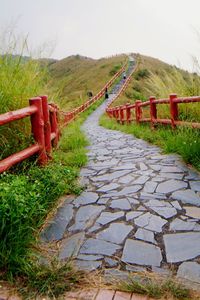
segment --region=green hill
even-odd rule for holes
[[[48,66],[50,78],[46,88],[47,94],[49,94],[49,90],[54,101],[56,101],[64,110],[69,110],[79,105],[84,102],[88,99],[87,93],[91,91],[95,95],[105,84],[121,67],[125,61],[127,57],[126,55],[120,55],[107,58],[102,58],[98,60],[78,55],[73,55],[58,61],[49,64]]]

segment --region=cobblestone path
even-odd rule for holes
[[[81,269],[91,270],[105,267],[106,274],[117,274],[120,270],[133,271],[151,269],[156,272],[170,274],[170,269],[173,264],[179,275],[200,283],[200,219],[200,175],[185,165],[177,155],[162,155],[160,149],[130,135],[116,131],[106,129],[98,125],[99,116],[105,111],[106,103],[103,103],[84,123],[83,129],[91,142],[88,148],[88,156],[89,160],[87,166],[81,170],[81,180],[87,189],[76,199],[67,197],[62,207],[58,208],[56,216],[42,234],[42,238],[44,242],[59,241],[59,259],[65,259],[71,256],[76,257],[76,263]],[[108,101],[115,95],[113,93]]]

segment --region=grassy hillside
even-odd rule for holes
[[[93,95],[99,91],[104,85],[122,66],[126,59],[126,55],[121,55],[108,58],[104,58],[96,60],[78,55],[74,55],[50,64],[49,69],[50,79],[47,86],[47,91],[49,90],[52,97],[63,109],[68,110],[78,106],[84,102],[88,99],[87,93],[91,91]]]
[[[128,103],[134,103],[136,99],[144,101],[148,100],[149,96],[154,96],[157,98],[167,98],[171,93],[175,93],[179,96],[195,96],[200,94],[200,78],[197,74],[193,73],[193,74],[170,65],[163,62],[157,59],[150,57],[146,56],[138,55],[138,66],[137,71],[133,74],[132,79],[129,85],[124,94],[113,103],[114,106],[123,104]],[[200,121],[200,106],[197,102],[197,104],[185,104],[179,106],[180,114],[180,119],[187,120]],[[158,113],[159,117],[165,118],[169,117],[169,109],[167,105],[158,106]],[[144,114],[147,118],[149,116],[148,111],[148,107],[144,110]]]

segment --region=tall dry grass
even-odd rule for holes
[[[36,60],[32,58],[28,46],[27,38],[19,38],[12,32],[4,32],[0,38],[1,43],[0,54],[0,113],[3,113],[25,107],[29,105],[28,99],[32,97],[40,94],[45,85],[48,76],[46,68],[41,68],[40,63]],[[0,159],[9,155],[15,150],[15,152],[20,150],[29,145],[31,141],[30,136],[30,122],[27,120],[22,120],[0,127],[0,137],[1,141],[0,150]]]

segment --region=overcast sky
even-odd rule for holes
[[[28,35],[29,43],[32,47],[37,48],[45,43],[55,44],[55,47],[51,57],[60,59],[73,54],[79,54],[95,58],[98,58],[118,53],[137,52],[158,58],[171,64],[181,65],[184,68],[192,68],[192,63],[191,56],[194,55],[200,57],[200,39],[197,33],[198,31],[200,36],[200,0],[0,0],[0,26],[3,28],[12,22],[16,23],[17,32]]]

